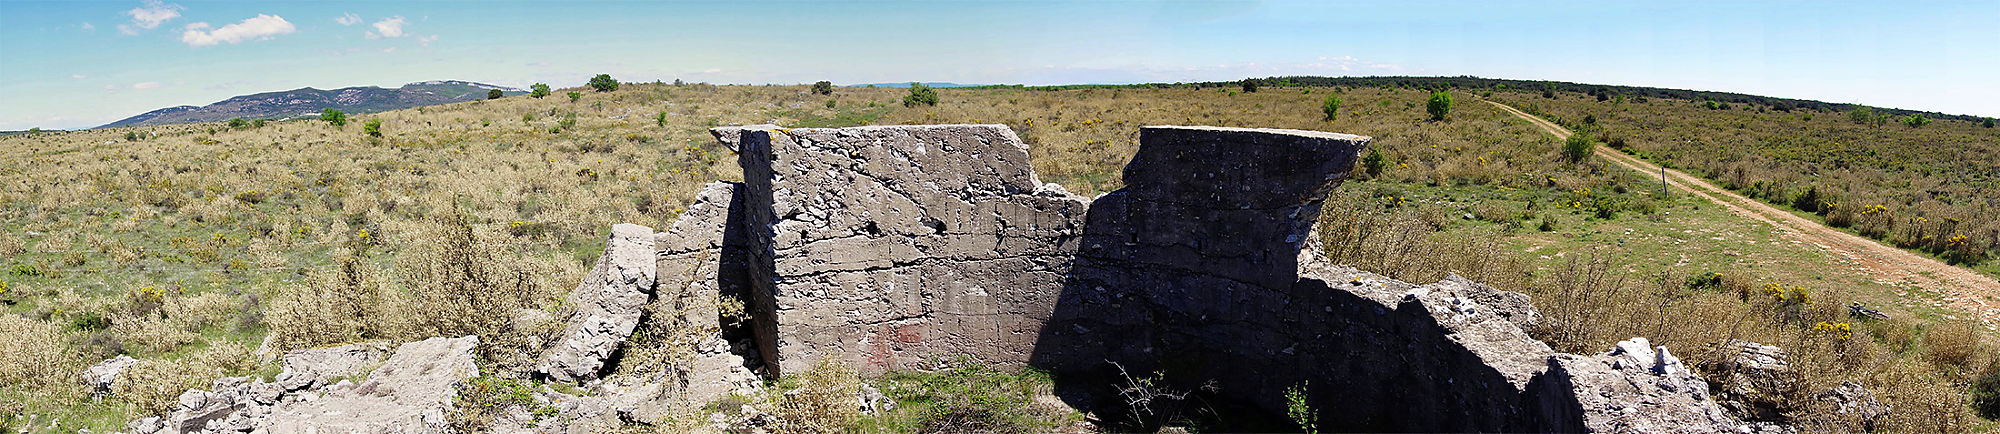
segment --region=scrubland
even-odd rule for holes
[[[1836,263],[1763,227],[1686,196],[1660,197],[1657,183],[1602,161],[1570,162],[1557,140],[1463,92],[1445,121],[1431,121],[1423,106],[1429,91],[1393,88],[1267,87],[1253,93],[1217,88],[939,89],[940,104],[905,107],[902,89],[844,87],[822,96],[803,86],[626,85],[613,92],[582,91],[582,99],[522,96],[354,116],[345,128],[307,119],[239,129],[216,123],[0,136],[0,337],[0,425],[38,430],[117,430],[127,419],[164,410],[179,392],[221,376],[275,373],[266,353],[366,340],[480,333],[483,371],[514,373],[558,325],[536,318],[562,317],[563,298],[597,256],[606,230],[619,221],[666,228],[705,181],[741,178],[732,155],[707,136],[707,127],[768,122],[797,127],[922,123],[1009,124],[1028,145],[1038,175],[1086,196],[1116,189],[1141,125],[1180,124],[1313,129],[1373,136],[1380,164],[1366,164],[1330,198],[1320,226],[1323,245],[1337,262],[1411,281],[1432,281],[1450,272],[1531,296],[1546,318],[1533,334],[1560,350],[1595,353],[1628,336],[1645,336],[1698,363],[1724,357],[1719,345],[1734,338],[1778,345],[1790,352],[1801,385],[1786,411],[1808,427],[1837,431],[1857,429],[1807,396],[1843,381],[1861,382],[1894,408],[1890,427],[1905,431],[1962,431],[1987,425],[1970,403],[1994,373],[1989,333],[1936,306],[1933,295],[1845,277]],[[1600,103],[1560,92],[1555,100],[1503,92],[1493,98],[1571,122],[1590,112],[1604,137],[1626,137],[1626,147],[1678,166],[1745,180],[1753,191],[1791,191],[1814,185],[1835,211],[1884,204],[1898,218],[1955,219],[1970,239],[1989,227],[1994,185],[1961,179],[2000,158],[1945,158],[1955,152],[1984,152],[1977,131],[1943,122],[1922,128],[1854,126],[1843,115],[1706,110],[1686,101]],[[868,379],[909,409],[887,418],[819,414],[807,402],[763,407],[803,411],[794,423],[904,432],[931,429],[1056,429],[1075,419],[1029,398],[1046,378],[968,368],[937,375]],[[96,398],[74,379],[81,368],[121,353],[143,361],[110,398]],[[852,388],[851,372],[829,367],[776,388]],[[1910,143],[1907,155],[1862,159],[1862,141]],[[1850,318],[1844,305],[1853,300],[1884,308],[1893,320]],[[1825,130],[1827,146],[1794,146],[1773,136]],[[1343,99],[1335,120],[1327,120],[1320,107],[1330,93]],[[731,397],[710,410],[729,409],[775,397]],[[366,120],[381,120],[379,138],[362,132]],[[975,395],[949,388],[990,383]],[[1891,233],[1929,226],[1894,223]]]

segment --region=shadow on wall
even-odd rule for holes
[[[1125,188],[1096,199],[1089,208],[1083,243],[1051,317],[1034,346],[1031,365],[1051,371],[1058,380],[1058,395],[1071,405],[1093,411],[1119,429],[1152,431],[1171,421],[1230,431],[1295,430],[1285,413],[1287,388],[1303,387],[1313,408],[1320,410],[1322,428],[1340,431],[1524,431],[1546,426],[1526,419],[1517,386],[1464,346],[1451,341],[1422,303],[1398,303],[1408,284],[1375,282],[1367,288],[1332,288],[1327,280],[1301,277],[1301,261],[1316,258],[1300,252],[1307,247],[1326,194],[1346,177],[1367,138],[1326,133],[1205,128],[1149,128],[1142,130],[1140,151],[1124,171]]]

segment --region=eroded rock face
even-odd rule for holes
[[[118,376],[126,369],[136,365],[138,361],[130,356],[121,355],[114,358],[105,360],[86,369],[81,375],[83,384],[91,387],[93,396],[102,397],[110,394]]]
[[[459,383],[478,375],[474,354],[479,339],[475,335],[456,338],[435,338],[402,344],[386,362],[357,384],[343,382],[322,390],[318,396],[280,403],[269,414],[270,425],[263,428],[270,433],[313,433],[336,432],[373,433],[423,433],[442,432],[447,422],[444,416]]]
[[[1561,394],[1573,400],[1553,403],[1547,410],[1554,414],[1569,413],[1560,424],[1591,432],[1645,433],[1661,432],[1710,433],[1736,432],[1747,427],[1716,404],[1708,394],[1708,384],[1692,373],[1664,347],[1651,347],[1643,337],[1617,343],[1613,350],[1594,356],[1556,354],[1550,360],[1550,376],[1558,386],[1567,383],[1569,389]]]
[[[567,382],[586,382],[597,379],[606,362],[637,327],[645,306],[651,299],[656,277],[657,263],[653,231],[648,227],[631,224],[614,225],[605,250],[594,268],[568,299],[579,309],[537,369],[552,380]]]
[[[917,367],[928,358],[967,356],[1002,365],[1023,363],[1049,312],[1078,240],[1087,200],[1042,186],[1029,167],[1026,147],[1009,129],[1000,125],[935,125],[829,129],[741,130],[739,159],[745,171],[744,220],[749,240],[750,307],[758,347],[770,374],[801,372],[823,358],[837,358],[867,373]]]
[[[168,433],[235,433],[239,432],[304,433],[348,432],[359,433],[413,433],[442,432],[444,413],[459,381],[477,374],[472,355],[478,338],[469,336],[461,338],[438,338],[403,344],[383,363],[382,356],[387,353],[386,343],[365,343],[318,349],[296,350],[285,354],[284,369],[272,383],[253,377],[229,377],[216,380],[210,390],[190,390],[181,395],[175,409],[163,417],[148,417],[129,422],[125,432],[137,434]],[[357,384],[348,378],[367,373],[364,382]]]

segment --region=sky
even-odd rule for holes
[[[928,82],[1043,85],[1052,84],[1219,81],[1286,75],[1365,76],[1379,75],[1472,76],[1721,91],[1974,115],[2000,117],[2000,0],[1927,2],[1601,1],[1550,2],[1444,1],[1347,2],[1343,1],[827,1],[821,2],[457,1],[0,1],[0,130],[88,128],[163,107],[210,104],[233,96],[306,87],[393,86],[428,80],[464,80],[521,88],[540,82],[559,87],[579,86],[599,72],[630,82],[671,81],[753,84]]]

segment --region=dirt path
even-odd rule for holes
[[[1852,269],[1864,273],[1877,282],[1899,288],[1899,295],[1907,294],[1904,288],[1916,288],[1938,292],[1950,308],[1970,313],[1990,328],[2000,321],[2000,287],[2000,281],[1974,271],[1949,265],[1934,259],[1825,226],[1815,221],[1740,195],[1678,170],[1664,170],[1669,186],[1717,203],[1736,214],[1773,225],[1788,235],[1815,245],[1839,258]],[[1597,147],[1595,154],[1619,165],[1653,176],[1660,176],[1662,167],[1605,147]],[[1572,133],[1563,127],[1495,101],[1486,102],[1530,122],[1560,139],[1567,139]]]

